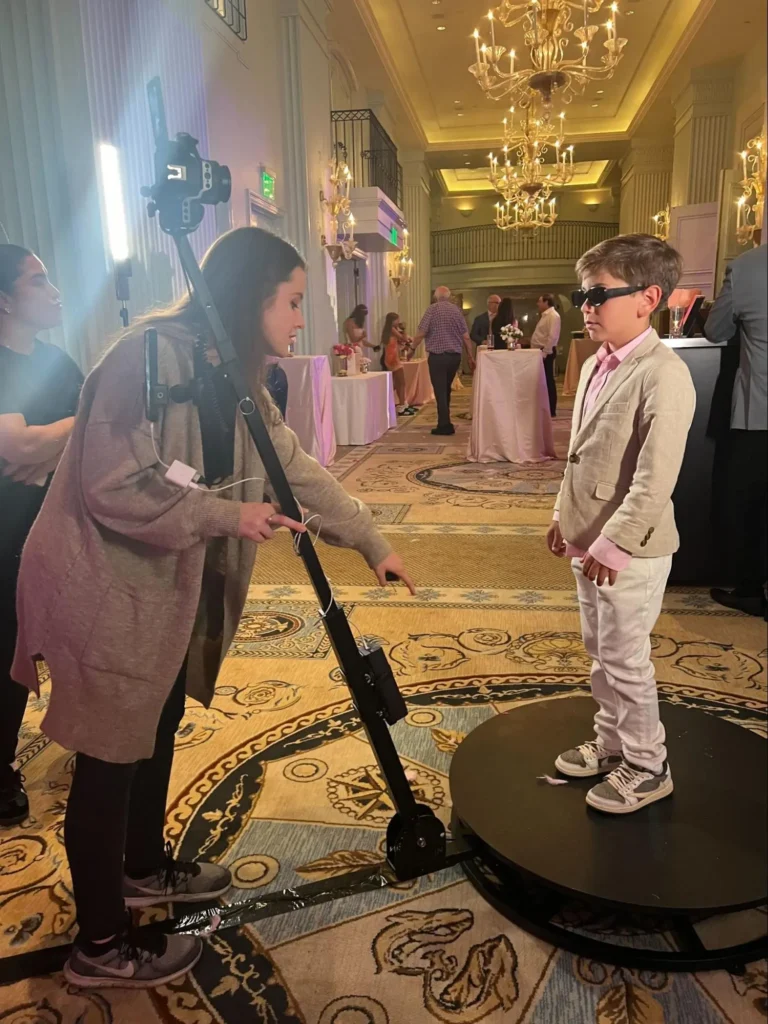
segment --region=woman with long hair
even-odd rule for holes
[[[368,314],[368,308],[363,304],[358,304],[344,323],[344,332],[349,345],[362,349],[369,349],[378,353],[380,346],[369,342],[365,325]]]
[[[494,349],[507,349],[507,344],[501,334],[501,328],[510,325],[517,326],[517,320],[515,319],[512,301],[510,297],[506,297],[502,299],[492,325],[492,329],[493,345]]]
[[[23,545],[43,502],[51,476],[71,432],[83,377],[77,365],[57,346],[39,341],[38,333],[61,325],[62,309],[58,290],[51,284],[41,260],[28,249],[9,244],[0,246],[0,508],[3,514],[0,535],[0,827],[18,824],[26,819],[30,808],[20,772],[13,768],[20,731],[29,691],[10,678],[17,633],[16,613],[16,586]]]
[[[152,315],[119,338],[86,380],[71,439],[23,553],[19,585],[19,634],[14,677],[36,690],[35,658],[44,657],[52,677],[50,703],[41,728],[52,740],[77,753],[64,833],[80,929],[64,975],[79,987],[153,987],[183,975],[198,961],[202,948],[199,938],[179,935],[147,937],[130,929],[125,907],[212,900],[231,886],[230,872],[210,862],[180,862],[164,844],[163,829],[176,732],[189,694],[209,706],[218,673],[243,611],[258,544],[269,541],[280,526],[304,533],[305,526],[286,517],[273,502],[271,486],[215,352],[206,320],[195,300],[186,297],[165,312]],[[273,443],[298,501],[313,515],[325,541],[359,550],[384,586],[388,571],[412,586],[401,560],[376,530],[370,512],[303,451],[260,385],[266,354],[285,356],[303,323],[301,306],[306,284],[305,266],[292,245],[250,226],[230,232],[215,243],[203,261],[203,273],[260,406]],[[198,402],[168,403],[158,424],[147,422],[144,406],[144,329],[157,328],[160,381],[185,389],[195,375],[203,384]]]
[[[406,380],[400,357],[400,350],[405,338],[398,313],[387,313],[381,339],[381,370],[393,372],[393,384],[397,398],[397,414],[402,415],[413,415],[418,410],[407,405],[406,398]]]

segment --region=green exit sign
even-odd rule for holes
[[[391,226],[390,239],[393,245],[398,245],[398,230],[396,225]]]
[[[276,190],[276,177],[264,168],[261,173],[261,193],[263,198],[271,202],[275,202]]]

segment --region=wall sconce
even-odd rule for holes
[[[409,283],[413,274],[414,261],[410,254],[409,237],[408,228],[403,228],[403,247],[400,252],[390,252],[388,271],[390,282],[395,292],[399,293],[401,286]]]
[[[473,208],[459,208],[458,211],[463,218],[467,219],[471,217],[474,211]]]
[[[670,208],[668,204],[664,209],[652,216],[652,220],[655,228],[653,234],[662,241],[666,241],[669,235],[670,217]]]
[[[330,219],[330,229],[331,241],[327,240],[325,235],[321,235],[321,243],[328,253],[335,267],[339,262],[352,258],[357,246],[354,234],[355,219],[351,212],[351,204],[349,195],[352,182],[352,176],[346,161],[346,150],[342,142],[337,142],[336,147],[336,158],[330,162],[330,175],[331,193],[327,198],[321,190],[320,200]],[[339,240],[339,223],[342,219],[344,226],[342,236]]]
[[[590,213],[596,213],[600,206],[600,202],[594,201],[590,202],[586,202],[584,205],[586,206]]]

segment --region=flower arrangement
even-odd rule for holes
[[[523,332],[518,326],[511,324],[500,327],[500,333],[502,338],[506,344],[508,349],[515,349],[520,348],[519,339],[523,337]]]
[[[333,353],[340,361],[336,369],[336,376],[345,377],[348,375],[348,365],[347,360],[355,355],[355,350],[351,345],[344,343],[339,343],[333,346]]]
[[[364,357],[360,357],[358,361],[358,365],[361,373],[367,373],[371,364],[371,359]]]

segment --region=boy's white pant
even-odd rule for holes
[[[596,736],[605,749],[622,752],[633,765],[654,771],[660,770],[666,758],[665,731],[660,719],[654,669],[651,659],[650,634],[659,616],[672,560],[671,555],[653,558],[633,558],[628,568],[619,573],[615,584],[599,587],[584,576],[580,560],[572,559],[572,566],[577,583],[584,645],[593,662],[591,677],[592,694],[599,706],[595,719]]]

